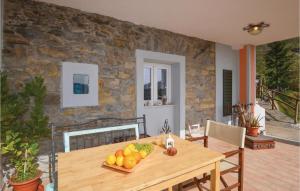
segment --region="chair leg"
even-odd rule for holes
[[[207,173],[204,173],[203,176],[204,180],[207,176]],[[206,183],[207,181],[205,179],[203,183]]]
[[[240,168],[239,169],[238,180],[239,184],[238,191],[243,191],[243,182],[244,166],[244,148],[239,148],[240,152],[239,153],[239,164]]]
[[[224,176],[220,176],[220,179],[225,188],[229,187],[228,186],[228,185],[223,177]]]
[[[194,181],[199,191],[203,191],[200,184],[198,179],[197,179],[195,176]]]

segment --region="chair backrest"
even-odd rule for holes
[[[243,127],[241,127],[229,125],[222,123],[209,120],[207,120],[207,124],[205,130],[205,136],[207,136],[212,137],[237,146],[241,148],[244,148],[245,138],[246,129]]]
[[[200,123],[196,124],[190,124],[189,122],[188,127],[190,132],[196,130],[200,130]]]
[[[69,132],[65,132],[63,133],[64,139],[64,151],[66,152],[70,152],[70,137],[81,136],[107,132],[119,131],[131,129],[134,129],[136,139],[139,139],[139,131],[138,124],[128,124],[130,125],[125,125],[109,127],[89,129],[85,130],[73,131]]]

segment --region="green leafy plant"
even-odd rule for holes
[[[22,140],[19,133],[14,132],[10,131],[7,131],[6,134],[5,143],[1,143],[1,150],[2,154],[7,155],[9,159],[10,165],[14,167],[15,169],[15,174],[12,180],[15,182],[21,182],[32,179],[32,178],[36,176],[38,172],[38,165],[37,161],[38,151],[38,144],[36,143],[22,143]]]
[[[9,160],[9,166],[15,169],[15,173],[13,177],[13,181],[20,182],[34,178],[37,174],[38,170],[38,166],[37,159],[39,151],[39,147],[38,142],[43,138],[49,136],[50,131],[47,127],[48,122],[48,118],[44,113],[44,101],[46,94],[46,88],[42,77],[36,77],[32,80],[26,83],[24,88],[21,91],[12,93],[9,89],[9,87],[6,74],[1,73],[1,125],[2,129],[1,136],[1,153]]]
[[[246,114],[245,122],[246,120],[246,127],[257,128],[261,127],[259,122],[261,122],[259,121],[263,118],[261,117],[260,119],[260,116],[256,117],[251,113],[250,112],[247,116]]]

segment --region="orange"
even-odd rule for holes
[[[134,152],[133,155],[135,158],[137,163],[139,163],[142,158],[141,154],[137,152]]]
[[[120,156],[124,156],[123,150],[121,149],[120,149],[116,151],[115,156],[118,157]]]
[[[131,155],[130,156],[126,156],[124,159],[123,164],[124,167],[128,169],[132,169],[136,164],[137,163],[135,157]]]

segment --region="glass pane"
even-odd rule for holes
[[[73,94],[88,94],[89,92],[89,75],[85,74],[73,74]]]
[[[166,96],[167,95],[166,91],[167,93],[167,70],[165,69],[158,69],[157,72],[157,89],[158,87],[157,91],[158,93],[157,97],[160,101],[162,98],[162,96]]]
[[[151,100],[151,68],[144,68],[144,100]]]

